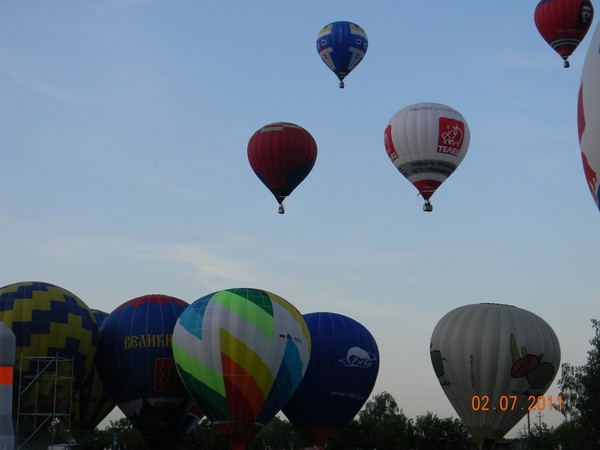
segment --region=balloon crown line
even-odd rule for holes
[[[479,304],[486,305],[491,305],[506,306],[516,308],[516,307],[517,306],[508,304],[496,302],[482,302]]]

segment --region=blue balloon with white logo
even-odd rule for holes
[[[304,377],[295,393],[282,410],[291,423],[314,445],[323,448],[326,440],[331,439],[351,421],[366,402],[374,387],[379,369],[379,351],[374,337],[363,325],[351,318],[340,314],[328,312],[317,312],[303,315],[311,336],[312,350],[308,366]]]
[[[340,81],[339,87],[344,88],[344,79],[362,60],[367,52],[368,42],[367,35],[363,28],[353,22],[343,21],[337,21],[329,24],[322,28],[317,37],[316,46],[318,52],[325,64],[333,71]]]

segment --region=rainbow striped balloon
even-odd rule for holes
[[[303,377],[310,357],[311,343],[309,331],[301,314],[295,307],[281,297],[266,291],[248,288],[240,288],[219,291],[201,298],[186,308],[177,321],[173,333],[173,354],[180,377],[191,395],[206,415],[229,442],[233,449],[243,449],[256,432],[273,418],[295,391]]]

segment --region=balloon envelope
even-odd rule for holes
[[[48,414],[55,411],[62,414],[69,413],[69,399],[78,393],[84,380],[92,373],[98,335],[98,326],[95,318],[85,303],[70,291],[46,282],[19,282],[0,288],[0,321],[5,322],[15,335],[17,360],[15,365],[13,405],[14,415],[19,410],[17,433],[24,439],[36,428],[49,425]],[[19,385],[30,387],[19,393]]]
[[[173,444],[188,430],[190,420],[196,422],[200,419],[189,414],[193,408],[193,404],[179,378],[175,366],[171,345],[173,328],[179,316],[188,305],[182,300],[164,294],[151,294],[135,298],[124,303],[110,313],[101,325],[97,359],[97,369],[104,384],[120,409],[138,430],[150,447],[160,449]]]
[[[585,36],[591,25],[593,18],[593,8],[592,3],[588,0],[541,0],[535,8],[534,17],[534,21],[539,32],[543,38],[564,60],[564,67],[569,67],[568,57],[573,53]]]
[[[578,97],[577,119],[578,123],[578,130],[582,161],[584,174],[587,184],[597,208],[600,208],[600,184],[598,178],[600,171],[600,91],[600,54],[598,50],[600,46],[600,27],[597,26],[587,53],[582,73]]]
[[[325,312],[318,312],[303,315],[311,336],[312,348],[310,359],[306,373],[297,390],[282,410],[293,425],[309,438],[310,444],[323,448],[326,439],[332,438],[350,422],[366,402],[375,384],[379,368],[379,352],[375,339],[365,327],[355,320],[340,314]]]
[[[316,161],[317,153],[317,145],[311,134],[303,128],[295,124],[284,122],[278,122],[266,125],[255,132],[249,141],[247,152],[250,165],[257,176],[273,194],[280,206],[279,212],[284,213],[282,202],[310,173]]]
[[[430,198],[441,184],[453,173],[462,161],[467,153],[470,141],[470,130],[463,116],[453,108],[439,103],[417,103],[406,107],[396,113],[387,124],[384,135],[384,143],[388,156],[398,171],[414,185],[426,201],[426,211],[432,210],[428,207]]]
[[[513,306],[487,303],[462,306],[449,312],[438,322],[431,337],[430,354],[435,373],[445,393],[459,416],[471,432],[477,445],[487,449],[512,428],[526,413],[531,402],[529,396],[542,396],[554,379],[560,364],[560,346],[554,331],[545,321],[533,313]]]
[[[340,81],[339,87],[343,89],[344,85],[343,79],[362,61],[367,51],[368,43],[366,32],[358,25],[354,23],[346,21],[338,21],[329,24],[322,28],[317,37],[316,44],[317,51],[326,65],[333,71]]]
[[[273,418],[297,388],[306,370],[310,355],[311,339],[303,318],[293,305],[275,294],[262,290],[247,288],[238,288],[219,291],[198,299],[181,314],[173,333],[173,349],[178,371],[184,384],[196,402],[234,449],[243,449],[256,432]]]
[[[71,405],[71,416],[60,416],[61,422],[67,427],[79,442],[84,438],[85,434],[95,429],[98,424],[113,410],[116,404],[106,389],[99,376],[95,363],[94,368],[82,382],[81,388],[75,394],[72,398]],[[92,309],[91,311],[95,318],[99,327],[109,313]]]

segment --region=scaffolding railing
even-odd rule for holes
[[[60,357],[58,353],[53,357],[27,357],[20,355],[19,380],[16,420],[16,436],[21,436],[19,424],[27,418],[32,418],[27,422],[33,424],[22,442],[16,442],[17,450],[25,448],[26,444],[35,439],[39,432],[43,430],[55,420],[64,417],[68,418],[68,429],[70,429],[70,423],[72,403],[72,395],[74,379],[73,371],[74,365],[73,358]],[[61,390],[65,389],[69,399],[67,407],[58,404],[59,386]],[[31,395],[35,399],[32,405],[23,405],[21,400]],[[52,399],[51,406],[47,401],[40,405],[38,401],[43,394],[48,399],[48,393]],[[23,368],[25,364],[28,368],[25,374]]]

